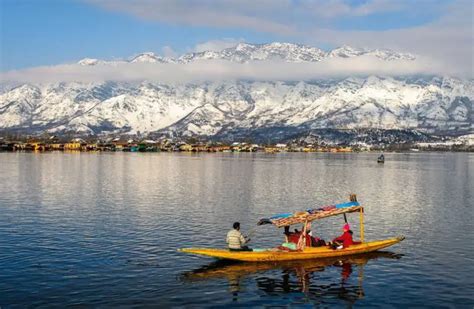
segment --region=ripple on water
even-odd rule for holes
[[[1,153],[0,157],[2,176],[0,180],[0,266],[0,306],[120,306],[124,307],[163,306],[218,307],[229,306],[297,306],[426,307],[450,306],[470,308],[474,305],[473,256],[474,243],[471,231],[473,226],[473,156],[468,154],[387,154],[385,166],[375,164],[376,154],[200,154],[196,155],[160,153],[154,154],[15,154]],[[355,192],[365,207],[366,235],[370,240],[403,234],[407,239],[384,255],[352,260],[266,265],[215,263],[209,259],[180,254],[176,250],[181,247],[225,247],[224,238],[233,221],[240,221],[244,231],[249,231],[260,217],[344,201],[350,192]],[[257,231],[251,243],[255,248],[276,245],[282,240],[281,230],[266,226]],[[330,218],[314,224],[312,230],[326,240],[340,233],[341,218]],[[349,215],[349,221],[358,236],[358,217]]]

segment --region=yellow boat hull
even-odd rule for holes
[[[238,252],[225,249],[193,248],[187,248],[179,249],[178,251],[186,253],[194,254],[212,257],[220,259],[236,260],[240,261],[255,262],[283,261],[298,260],[303,260],[344,256],[360,254],[371,252],[385,248],[398,243],[405,238],[402,236],[395,238],[361,243],[361,244],[351,246],[347,248],[338,250],[334,250],[328,247],[308,247],[301,251],[293,251],[289,252],[283,251],[271,251],[271,249],[264,251],[252,252],[254,251],[242,251]]]

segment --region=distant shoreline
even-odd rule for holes
[[[273,153],[288,152],[323,153],[327,152],[336,153],[365,152],[369,151],[384,152],[407,152],[411,153],[423,151],[466,152],[474,152],[474,134],[466,136],[462,139],[452,139],[429,142],[399,141],[371,143],[363,142],[332,142],[321,139],[298,139],[286,142],[262,143],[257,143],[250,141],[235,141],[223,142],[208,140],[200,140],[196,138],[180,139],[162,138],[158,139],[122,137],[97,139],[70,138],[55,136],[12,138],[0,137],[0,151],[30,151],[39,152],[62,151],[99,152],[219,152],[256,152]]]
[[[317,155],[324,154],[333,154],[338,155],[366,153],[381,154],[379,153],[392,154],[415,154],[438,153],[474,153],[474,150],[457,150],[435,149],[414,151],[412,150],[366,150],[344,151],[278,151],[274,152],[262,151],[143,151],[110,151],[92,150],[88,151],[74,150],[50,150],[46,151],[34,150],[0,150],[0,154],[12,153],[31,154],[63,153],[64,154],[80,154],[84,153],[91,154],[118,154],[122,153],[126,154],[130,153],[149,154],[157,154],[161,153],[172,154],[187,154],[191,155],[212,154],[227,154],[231,155],[250,154],[263,154],[267,155],[290,154],[313,154]]]

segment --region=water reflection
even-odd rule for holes
[[[294,293],[303,293],[306,299],[314,304],[319,303],[326,298],[335,298],[343,300],[351,304],[364,297],[363,283],[364,277],[364,267],[370,260],[383,259],[399,259],[404,255],[383,251],[359,255],[327,259],[281,262],[248,263],[219,260],[194,270],[186,272],[181,275],[181,281],[194,282],[205,280],[226,279],[228,283],[228,289],[234,301],[238,300],[240,292],[244,290],[249,283],[246,279],[251,279],[250,282],[255,281],[258,290],[269,296]],[[322,278],[323,272],[338,269],[340,274],[337,278],[333,276],[329,278]],[[349,279],[357,273],[357,284],[353,284]]]
[[[201,307],[205,306],[224,307],[236,297],[242,307],[323,303],[329,307],[345,305],[348,299],[355,299],[358,306],[399,307],[431,307],[462,304],[473,309],[474,277],[465,275],[474,272],[473,208],[474,202],[474,154],[449,153],[387,154],[384,167],[377,166],[375,154],[363,153],[346,155],[330,154],[207,154],[189,155],[161,153],[138,154],[130,153],[41,153],[2,153],[0,157],[0,256],[0,306],[36,307],[99,306]],[[183,271],[194,269],[205,263],[202,259],[178,253],[176,249],[184,247],[225,247],[225,235],[233,221],[240,221],[244,231],[249,231],[259,217],[300,210],[345,200],[350,192],[357,193],[366,211],[366,235],[368,240],[382,239],[401,233],[408,239],[390,250],[407,254],[401,260],[381,259],[363,266],[363,292],[358,286],[360,266],[354,263],[344,266],[336,261],[322,265],[312,261],[307,265],[272,265],[259,271],[255,266],[229,274],[228,263],[208,268],[199,284],[193,283],[200,275],[189,275],[185,284],[179,279]],[[266,226],[258,230],[253,240],[255,249],[282,243],[282,232]],[[312,228],[323,238],[331,240],[340,229],[342,218],[323,220]],[[212,272],[225,273],[217,277]]]

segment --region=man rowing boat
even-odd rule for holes
[[[226,242],[228,243],[228,247],[230,251],[253,251],[249,247],[244,244],[248,243],[251,239],[247,237],[244,237],[240,231],[240,223],[236,221],[233,225],[233,229],[228,232],[227,235]]]

